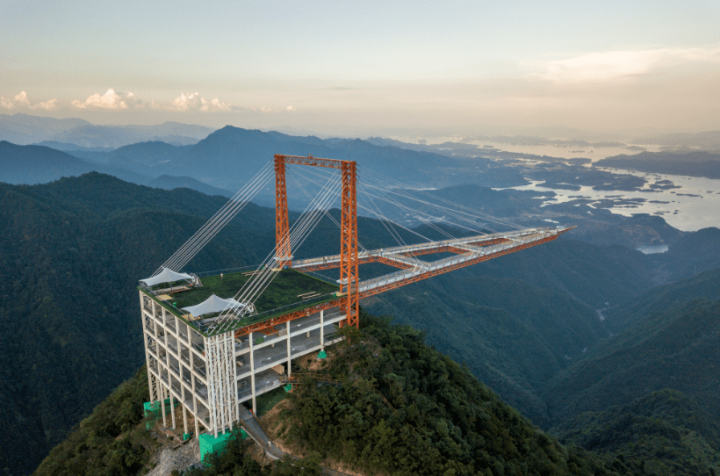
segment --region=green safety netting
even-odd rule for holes
[[[224,434],[219,434],[216,439],[213,434],[204,433],[199,436],[200,458],[204,463],[206,455],[212,453],[218,453],[223,451],[230,440],[236,437],[236,431],[231,432],[229,431]],[[239,432],[242,440],[246,439],[249,435],[240,427]]]
[[[162,418],[162,405],[160,401],[155,401],[153,402],[144,402],[143,407],[143,414],[146,419],[147,417],[146,428],[148,429],[152,428],[157,420]],[[165,415],[167,415],[171,412],[170,403],[170,398],[165,399]],[[176,408],[179,404],[178,400],[174,400],[174,405]]]

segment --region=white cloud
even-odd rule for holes
[[[127,109],[131,107],[142,107],[142,101],[138,100],[132,92],[126,94],[121,92],[117,92],[110,87],[103,96],[97,93],[88,97],[85,101],[75,100],[71,102],[72,106],[81,109]]]
[[[188,93],[183,93],[171,102],[157,102],[153,100],[144,103],[131,92],[127,93],[118,92],[111,88],[103,94],[96,93],[83,100],[74,100],[69,104],[76,109],[85,109],[124,110],[145,108],[150,109],[158,109],[174,111],[200,111],[204,112],[223,111],[233,111],[232,105],[217,98],[205,99],[198,92]],[[57,98],[46,101],[35,103],[31,101],[26,91],[22,91],[11,97],[0,96],[0,109],[19,110],[23,109],[30,110],[55,110],[59,106]]]
[[[35,110],[39,109],[48,110],[53,110],[57,108],[57,99],[53,99],[38,103],[32,103],[26,91],[22,91],[11,99],[0,96],[0,107],[8,109],[26,109]]]
[[[232,108],[231,104],[223,102],[216,98],[209,100],[202,98],[198,92],[192,93],[181,93],[179,97],[178,96],[167,109],[179,111],[195,110],[204,111],[230,111]]]
[[[543,65],[544,72],[537,74],[538,78],[551,81],[564,82],[605,81],[624,77],[649,74],[681,64],[694,63],[720,63],[720,47],[712,48],[667,48],[644,50],[626,50],[591,53],[567,59],[551,61]]]

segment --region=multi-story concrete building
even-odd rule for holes
[[[282,386],[282,375],[291,375],[293,359],[324,350],[326,346],[340,341],[337,331],[345,316],[337,306],[329,306],[337,299],[336,292],[313,292],[319,289],[326,291],[334,286],[290,270],[280,273],[282,277],[290,275],[295,281],[301,280],[309,291],[305,296],[285,293],[284,300],[296,301],[291,310],[286,306],[255,314],[237,323],[228,331],[217,333],[208,329],[208,324],[219,315],[218,311],[196,316],[176,304],[180,302],[195,302],[212,291],[203,281],[218,282],[217,276],[204,279],[195,277],[170,289],[165,282],[152,286],[143,285],[139,287],[145,349],[151,401],[161,402],[164,425],[168,426],[166,419],[170,417],[173,429],[181,418],[187,435],[189,416],[193,417],[195,435],[205,431],[216,435],[232,428],[239,418],[239,406],[250,400],[255,411],[257,396]],[[244,332],[244,328],[251,324],[269,320],[279,313],[286,314],[293,310],[299,317],[256,332]],[[227,282],[239,277],[242,273],[223,274],[222,282]],[[169,398],[170,410],[167,418],[165,403]]]

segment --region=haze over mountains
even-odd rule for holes
[[[2,186],[3,268],[17,279],[3,282],[2,321],[5,339],[2,346],[12,365],[5,367],[4,406],[10,408],[3,447],[14,448],[9,454],[24,455],[28,469],[113,387],[132,374],[142,360],[137,303],[126,290],[147,274],[223,203],[222,197],[208,197],[186,189],[163,191],[130,184],[96,173],[38,186]],[[611,335],[596,311],[607,302],[622,303],[653,287],[658,268],[663,267],[666,283],[685,273],[688,257],[711,265],[719,254],[715,233],[692,234],[707,246],[679,247],[679,255],[647,255],[618,246],[600,247],[567,239],[383,295],[362,304],[377,314],[394,314],[397,320],[427,331],[429,342],[455,359],[466,362],[471,371],[509,403],[544,428],[556,423],[554,402],[570,396],[556,380],[564,369],[581,369],[593,350]],[[195,260],[193,269],[221,268],[256,263],[274,240],[274,212],[270,209],[251,207]],[[338,230],[326,219],[304,255],[332,252],[337,246]],[[359,239],[370,246],[391,245],[394,241],[378,221],[362,219]],[[120,354],[103,350],[110,339],[124,351]],[[705,321],[697,321],[694,331],[703,333]],[[34,404],[25,400],[27,395],[40,395]],[[402,237],[409,242],[418,238],[408,233]],[[705,396],[701,406],[715,404]],[[17,458],[3,462],[18,467]],[[43,359],[35,357],[42,347]]]
[[[13,115],[0,114],[0,140],[5,140],[20,145],[49,142],[53,145],[63,144],[74,149],[83,148],[102,149],[115,148],[139,142],[158,140],[179,145],[191,144],[207,136],[213,129],[208,127],[169,122],[154,126],[118,126],[96,125],[84,120],[75,118],[59,119],[17,113]]]
[[[637,247],[652,244],[671,244],[678,235],[661,222],[637,217],[630,219],[608,211],[612,207],[631,209],[653,201],[666,203],[646,195],[646,191],[665,191],[674,187],[665,181],[607,172],[586,166],[582,161],[543,160],[532,164],[483,152],[475,146],[462,148],[455,144],[443,149],[412,150],[408,144],[342,139],[322,139],[225,127],[192,145],[178,146],[159,141],[140,142],[109,150],[92,150],[73,146],[52,144],[66,152],[67,156],[41,148],[21,149],[2,144],[0,179],[8,183],[40,183],[93,170],[113,175],[130,182],[164,188],[180,184],[205,193],[230,196],[277,152],[354,159],[362,166],[418,188],[456,187],[434,193],[475,206],[487,208],[488,213],[532,226],[557,222],[580,225],[573,233],[595,243],[614,243]],[[551,204],[541,201],[541,197],[552,200],[557,194],[551,190],[538,193],[488,190],[526,185],[533,180],[539,180],[558,190],[579,190],[582,186],[608,191],[609,197],[599,202],[580,196]],[[296,189],[291,189],[291,206],[301,210],[308,199]],[[394,207],[381,202],[377,205],[393,220],[406,220]],[[267,188],[255,199],[261,204],[272,205],[274,198],[271,188]],[[627,200],[620,194],[641,191],[644,197]],[[23,164],[27,159],[28,167],[38,172],[28,175]],[[475,184],[473,189],[463,189],[459,184]],[[407,222],[414,227],[418,222]]]
[[[226,127],[184,146],[150,138],[118,147],[90,147],[54,142],[49,146],[0,143],[0,265],[9,278],[0,282],[0,335],[5,365],[0,376],[3,435],[3,465],[28,474],[80,419],[142,364],[142,346],[134,284],[153,270],[277,152],[358,160],[361,182],[367,169],[404,181],[414,193],[451,200],[488,215],[509,219],[524,226],[577,225],[575,229],[555,242],[367,299],[361,305],[376,315],[394,315],[396,323],[409,324],[427,333],[427,342],[470,369],[471,373],[534,423],[568,443],[582,444],[611,459],[619,455],[639,466],[647,460],[656,474],[709,474],[709,467],[720,471],[720,421],[714,369],[720,366],[717,350],[720,253],[720,230],[714,227],[688,233],[669,226],[662,216],[621,216],[611,207],[633,203],[620,197],[606,202],[581,198],[552,202],[553,193],[509,188],[540,180],[574,192],[582,187],[605,188],[612,194],[641,189],[651,196],[678,187],[660,178],[613,173],[590,167],[585,160],[569,161],[547,157],[503,157],[499,151],[482,155],[475,146],[418,147],[378,140],[324,139]],[[274,244],[274,210],[251,204],[190,265],[192,272],[258,263]],[[407,244],[419,239],[415,232],[439,240],[441,232],[383,202],[377,205],[383,214],[410,229],[396,231]],[[321,255],[337,252],[339,229],[326,217],[298,255]],[[360,242],[370,249],[397,244],[383,223],[368,215],[360,218]],[[663,245],[665,253],[645,254],[635,249],[643,245]],[[295,210],[308,200],[295,189],[291,196]],[[273,205],[271,186],[257,204]],[[370,266],[360,269],[367,277],[378,271]],[[80,131],[70,122],[55,126]],[[457,236],[471,231],[446,228]],[[99,132],[117,138],[113,129]],[[700,414],[707,424],[696,424]]]

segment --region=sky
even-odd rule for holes
[[[695,132],[720,129],[720,1],[441,1],[349,2],[327,1],[137,2],[0,0],[0,114],[23,113],[56,117],[80,117],[99,124],[155,124],[170,120],[219,127],[224,125],[351,136],[512,134],[529,133],[558,137],[576,134],[625,136],[650,132]]]

